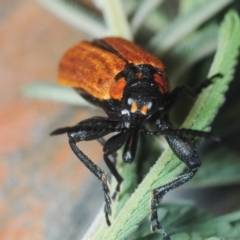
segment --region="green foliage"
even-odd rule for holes
[[[159,53],[164,54],[176,45],[185,37],[220,10],[233,1],[231,0],[224,0],[220,1],[216,0],[211,0],[204,3],[195,4],[190,10],[185,13],[181,14],[177,17],[164,29],[155,35],[150,41],[150,45],[151,49],[154,49],[155,55]]]
[[[187,185],[189,187],[205,187],[222,186],[226,186],[235,184],[239,184],[240,180],[240,166],[239,155],[231,151],[227,148],[215,149],[207,153],[204,159],[201,169],[198,173]],[[217,168],[217,174],[215,173]]]
[[[164,222],[171,235],[171,240],[202,240],[206,239],[210,240],[225,239],[237,240],[239,238],[240,230],[239,226],[240,222],[240,211],[233,214],[228,214],[221,217],[213,217],[206,212],[193,206],[191,203],[170,203],[168,204],[163,204],[159,210],[159,214],[161,222]],[[129,238],[129,240],[157,240],[162,239],[161,233],[156,233],[152,234],[149,230],[149,225],[148,221],[145,221],[140,224],[139,231],[135,235]],[[221,238],[215,237],[217,236],[221,236]],[[207,237],[212,236],[209,238]]]
[[[34,98],[39,98],[48,99],[52,101],[60,102],[74,105],[78,105],[90,107],[95,107],[82,98],[80,98],[78,93],[71,88],[61,86],[56,84],[50,83],[49,83],[34,82],[24,87],[23,92],[25,95]]]

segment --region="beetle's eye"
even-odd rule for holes
[[[134,105],[134,101],[132,97],[127,97],[126,99],[125,97],[124,104],[124,108],[129,111],[132,111],[132,106]]]
[[[127,101],[127,103],[130,107],[132,105],[133,101],[133,99],[132,98],[128,98]]]
[[[154,103],[150,102],[147,104],[147,108],[150,110],[152,108],[153,104]]]
[[[148,115],[150,116],[155,113],[158,109],[158,102],[156,100],[152,100],[154,101],[148,102],[147,107],[148,111],[147,112]]]

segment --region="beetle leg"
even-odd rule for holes
[[[210,132],[201,131],[197,130],[189,129],[181,128],[183,129],[172,129],[167,126],[164,122],[162,126],[161,123],[163,120],[158,120],[154,122],[159,129],[158,131],[148,131],[147,129],[143,129],[140,131],[147,135],[158,135],[163,134],[161,135],[176,136],[176,135],[183,136],[188,135],[196,137],[201,137],[211,139],[218,142],[220,139],[218,136]]]
[[[157,229],[156,228],[160,230],[166,240],[170,240],[170,238],[168,234],[167,234],[165,230],[160,224],[158,220],[158,215],[157,211],[158,207],[158,198],[162,196],[169,191],[178,187],[190,180],[196,173],[198,169],[198,167],[197,167],[193,169],[192,169],[187,173],[179,177],[173,181],[167,184],[153,190],[152,192],[151,205],[150,204],[151,212],[150,217],[151,225],[151,229],[153,232]]]
[[[78,147],[76,143],[81,141],[88,140],[98,139],[112,132],[120,131],[119,125],[120,125],[118,121],[116,121],[106,118],[99,117],[95,117],[90,119],[84,120],[79,123],[75,126],[71,127],[67,127],[58,129],[52,132],[51,135],[55,135],[60,134],[67,133],[69,138],[69,143],[72,150],[78,158],[102,183],[103,190],[104,194],[105,204],[104,210],[107,224],[111,225],[109,218],[109,215],[111,215],[111,205],[110,188],[108,183],[107,174],[99,167],[88,158]]]
[[[172,92],[168,94],[166,99],[165,102],[165,107],[162,112],[161,114],[163,115],[167,113],[172,109],[173,109],[176,104],[179,100],[183,93],[193,98],[195,98],[198,94],[202,92],[202,90],[210,85],[211,85],[212,82],[214,78],[219,78],[223,77],[223,75],[219,73],[218,73],[209,78],[206,79],[199,85],[194,89],[193,89],[190,87],[185,85],[183,86],[176,87]]]
[[[221,78],[224,76],[220,73],[216,73],[218,74],[215,74],[209,78],[205,79],[201,84],[196,87],[194,91],[196,96],[198,94],[201,93],[202,90],[212,84],[212,82],[214,79],[215,78]]]
[[[179,136],[188,135],[197,137],[201,137],[211,139],[215,141],[220,141],[220,138],[214,134],[210,132],[201,131],[197,130],[189,129],[181,128],[183,129],[167,129],[165,133],[165,131],[162,132],[162,134],[173,135],[181,135]]]
[[[83,163],[100,181],[102,181],[103,192],[104,192],[105,205],[104,209],[105,213],[106,221],[108,225],[111,225],[110,221],[108,216],[111,215],[111,198],[109,194],[110,194],[110,188],[107,179],[107,174],[99,167],[94,163],[77,147],[76,142],[73,137],[69,133],[69,143],[72,150],[75,154]]]
[[[196,173],[201,164],[199,156],[198,151],[193,143],[189,140],[183,136],[179,134],[173,135],[174,130],[169,129],[166,129],[163,133],[168,143],[172,150],[179,159],[186,164],[189,170],[188,172],[180,176],[171,182],[157,188],[152,191],[151,206],[151,212],[150,219],[152,222],[151,228],[153,232],[157,227],[162,232],[166,239],[170,239],[158,221],[157,209],[158,205],[158,199],[169,191],[178,187],[190,180]],[[170,131],[168,136],[168,130]]]
[[[224,76],[220,73],[218,73],[214,75],[209,78],[206,79],[202,82],[194,89],[193,89],[190,87],[185,85],[181,87],[179,87],[179,90],[183,92],[189,96],[194,98],[195,97],[200,93],[202,92],[202,90],[212,84],[213,79],[216,78],[221,78]]]
[[[118,153],[114,152],[112,153],[111,154],[111,155],[113,159],[113,164],[116,165],[117,161],[117,154]],[[104,147],[104,146],[106,142],[107,141],[103,138],[98,138],[100,139],[97,139],[100,144]]]
[[[188,86],[184,85],[185,86],[181,86],[177,87],[171,92],[166,96],[165,102],[165,106],[161,113],[162,116],[166,114],[174,108],[179,101],[183,94],[184,93],[189,96],[193,98],[195,98],[199,92],[196,92]],[[205,88],[207,86],[206,84]]]
[[[116,189],[113,195],[112,196],[113,199],[115,199],[117,194],[120,190],[120,186],[123,179],[117,170],[114,163],[109,159],[109,155],[113,155],[119,149],[120,149],[126,140],[128,133],[124,132],[118,133],[120,134],[115,135],[106,141],[106,142],[103,149],[104,153],[104,159],[106,164],[110,170],[113,175],[116,179],[118,183],[116,187]]]
[[[125,163],[132,163],[132,162],[135,158],[136,153],[137,149],[139,133],[139,131],[132,131],[128,136],[126,142],[123,152],[123,159]]]

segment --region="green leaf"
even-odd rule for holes
[[[206,240],[224,240],[221,238],[215,237],[211,237]]]
[[[156,10],[152,12],[145,21],[144,23],[144,27],[145,26],[153,32],[158,32],[162,30],[169,22],[169,18],[168,17],[164,11],[164,9],[154,9]]]
[[[56,0],[37,0],[40,4],[47,8],[50,11],[74,27],[94,37],[98,37],[107,35],[108,32],[102,18],[101,18],[96,14],[94,12],[90,11],[76,1]]]
[[[239,235],[240,212],[229,214],[224,215],[220,217],[213,217],[206,212],[202,210],[197,208],[191,203],[184,202],[182,203],[174,203],[162,204],[162,205],[158,212],[160,222],[164,222],[169,231],[172,240],[205,240],[206,238],[215,239],[226,239],[237,240]],[[160,233],[151,233],[149,229],[149,225],[147,220],[141,223],[139,230],[135,235],[128,238],[129,240],[154,239],[163,239]],[[161,213],[162,209],[164,212],[163,216]]]
[[[202,59],[212,54],[216,51],[217,45],[217,38],[219,26],[216,24],[210,24],[198,31],[196,31],[192,34],[184,41],[180,43],[171,50],[167,56],[170,67],[175,70],[168,73],[169,80],[170,78],[172,83],[178,79],[189,69],[197,62]]]
[[[133,38],[127,18],[127,16],[123,8],[123,6],[121,0],[113,0],[115,1],[109,0],[103,0],[98,3],[101,3],[101,8],[103,12],[105,20],[107,24],[109,30],[109,34],[113,36],[117,36],[122,37],[129,40],[132,40]]]
[[[77,105],[85,107],[96,108],[96,107],[85,100],[81,97],[79,95],[73,88],[60,86],[56,84],[41,82],[35,82],[25,86],[22,90],[22,93],[26,96],[37,99],[42,99],[65,103],[68,104]]]
[[[188,11],[195,6],[199,4],[202,4],[206,2],[207,1],[209,0],[194,0],[196,1],[188,0],[180,0],[179,2],[180,8],[180,12],[186,12]]]
[[[131,23],[132,29],[135,34],[137,31],[141,26],[145,20],[148,15],[161,4],[162,4],[163,0],[149,0],[147,1],[143,0],[138,6],[138,7],[135,13],[132,18]]]
[[[236,184],[240,184],[240,160],[239,162],[240,157],[238,154],[234,153],[227,149],[221,146],[221,147],[212,151],[205,156],[204,157],[204,161],[202,165],[201,169],[198,173],[185,187],[204,187],[223,186]]]
[[[173,22],[160,32],[155,35],[151,40],[149,46],[152,52],[153,52],[157,55],[161,54],[162,55],[171,49],[181,41],[185,37],[195,29],[203,23],[225,7],[234,0],[210,0],[202,4],[196,5],[187,12],[182,15],[178,16]]]

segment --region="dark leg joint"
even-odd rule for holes
[[[221,78],[224,76],[220,73],[218,73],[214,75],[204,81],[195,89],[195,93],[197,94],[201,93],[202,90],[212,84],[214,78]]]

